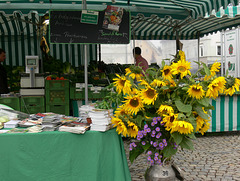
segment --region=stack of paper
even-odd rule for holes
[[[99,131],[103,131],[103,132],[108,130],[111,129],[111,116],[113,115],[113,111],[112,110],[98,109],[94,109],[89,112],[89,117],[91,118],[92,122],[90,130]]]
[[[21,121],[19,120],[11,120],[5,123],[4,124],[4,128],[16,128],[17,127],[19,122]]]

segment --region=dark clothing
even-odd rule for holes
[[[8,85],[7,80],[7,73],[5,69],[1,63],[0,64],[0,94],[5,94],[9,93]]]

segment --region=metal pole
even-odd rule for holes
[[[87,66],[88,68],[88,64],[87,57],[88,59],[87,52],[87,44],[84,44],[84,68],[85,84],[85,105],[88,105],[88,71]],[[83,0],[82,3],[83,10],[87,9],[87,7],[86,0]]]
[[[224,34],[222,30],[221,33],[221,37],[220,35],[221,41],[221,76],[225,75],[224,74],[223,69],[224,68],[223,65],[223,36]]]

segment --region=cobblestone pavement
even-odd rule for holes
[[[195,151],[185,150],[179,150],[177,154],[173,158],[174,162],[182,171],[184,176],[184,180],[189,181],[231,181],[233,180],[240,181],[240,132],[229,132],[220,134],[214,133],[210,133],[206,136],[199,136],[194,142]],[[128,163],[132,179],[132,181],[144,181],[144,175],[145,171],[148,166],[146,162],[147,155],[141,155],[131,164],[128,159]],[[130,140],[124,140],[124,143],[127,159],[129,155],[128,147]]]

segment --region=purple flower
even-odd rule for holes
[[[154,160],[151,160],[150,162],[153,167],[154,164]]]
[[[157,127],[154,129],[158,132],[161,130],[159,129],[161,128]]]
[[[151,137],[155,137],[155,134],[151,134]]]
[[[160,138],[162,134],[160,133],[159,132],[156,136],[157,140],[158,139]]]
[[[134,143],[136,142],[134,142],[132,143],[133,147],[137,147],[138,146]]]
[[[157,151],[155,154],[156,157],[160,155],[159,154]]]
[[[152,154],[152,151],[148,151],[147,154],[150,155]]]
[[[149,155],[147,159],[149,161],[151,161],[151,157]]]
[[[154,160],[157,161],[158,159],[158,157],[154,157]]]
[[[158,145],[157,142],[154,142],[153,145],[155,147],[159,146]]]
[[[141,140],[140,136],[137,136],[137,140],[141,141],[139,140]]]
[[[141,142],[143,146],[144,145],[147,143],[144,141]]]
[[[145,124],[144,127],[144,129],[147,129],[148,128],[148,124]]]
[[[153,124],[157,124],[157,120],[152,121],[155,123]]]
[[[152,146],[153,142],[153,141],[151,141],[150,143]]]
[[[131,152],[133,148],[131,147],[129,149]]]
[[[154,116],[153,121],[157,121],[157,117],[155,117]]]
[[[163,126],[165,123],[162,121],[159,123]]]
[[[167,142],[166,143],[165,141],[164,146],[167,146]]]
[[[166,143],[166,139],[163,139],[163,143]]]
[[[156,134],[156,131],[154,130],[153,129],[152,134]]]
[[[151,124],[152,128],[155,124],[153,121]]]
[[[160,150],[163,150],[164,146],[165,145],[161,142],[160,144],[159,142],[159,146]]]
[[[147,131],[148,133],[152,131],[151,130],[150,128],[147,128]]]
[[[157,117],[157,120],[160,121],[161,119],[161,117]]]
[[[156,162],[157,164],[162,165],[162,163],[160,159],[159,158]]]

